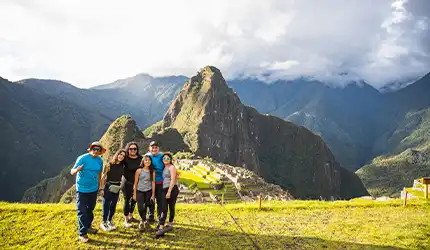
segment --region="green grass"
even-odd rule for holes
[[[212,186],[208,183],[205,183],[203,178],[193,173],[192,172],[179,170],[180,175],[179,180],[179,182],[184,184],[188,186],[193,183],[195,183],[197,184],[197,188],[202,189],[212,188],[210,187]]]
[[[239,201],[239,197],[238,197],[234,188],[231,184],[226,184],[225,187],[227,187],[226,190],[223,188],[220,190],[215,190],[211,185],[211,184],[204,182],[206,180],[201,177],[189,171],[179,170],[180,173],[179,182],[187,186],[192,185],[190,184],[196,183],[197,187],[201,192],[206,193],[211,193],[220,197],[221,197],[224,192],[225,202],[237,202]]]
[[[122,220],[120,205],[114,219],[119,231],[106,233],[102,232],[91,237],[92,241],[86,244],[77,241],[77,218],[74,204],[24,204],[0,203],[0,229],[2,237],[0,241],[0,249],[111,249],[115,248],[152,249],[256,249],[252,242],[262,249],[425,249],[430,243],[430,204],[420,200],[412,201],[405,207],[401,206],[401,200],[393,200],[382,202],[359,200],[330,202],[316,201],[263,202],[263,210],[259,212],[257,203],[240,203],[226,205],[226,210],[215,204],[177,204],[176,228],[162,239],[154,239],[153,233],[139,233],[136,228],[125,229],[121,224]],[[94,226],[98,226],[101,220],[101,210],[99,204],[96,208]],[[227,211],[233,215],[240,227],[234,223]]]

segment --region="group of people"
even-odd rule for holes
[[[179,191],[177,183],[178,175],[175,167],[172,163],[173,158],[171,153],[161,153],[157,142],[152,141],[149,146],[149,152],[143,156],[139,152],[139,148],[136,142],[129,142],[124,149],[118,150],[104,167],[101,156],[106,150],[100,142],[92,142],[87,153],[78,157],[75,164],[71,170],[71,175],[76,175],[76,200],[79,240],[87,243],[89,239],[88,234],[96,234],[98,230],[91,226],[94,218],[93,211],[96,205],[97,195],[102,196],[102,221],[100,228],[104,231],[111,231],[117,229],[112,221],[115,213],[120,191],[122,191],[124,199],[123,211],[124,215],[124,227],[129,228],[134,223],[138,223],[139,231],[153,231],[151,224],[155,223],[155,203],[157,207],[157,215],[158,223],[155,229],[155,236],[160,237],[172,230],[175,214],[175,206]],[[136,204],[141,220],[137,220],[133,216]],[[166,224],[168,211],[170,215]]]

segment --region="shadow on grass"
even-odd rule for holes
[[[155,239],[155,232],[146,232],[140,233],[136,228],[122,229],[114,232],[104,233],[100,233],[88,244],[96,247],[122,249],[126,248],[137,249],[154,249],[164,248],[187,249],[266,249],[406,249],[393,246],[384,246],[322,239],[313,237],[275,236],[259,234],[253,234],[249,235],[237,230],[229,230],[190,224],[177,224],[172,232],[167,233],[163,238]]]

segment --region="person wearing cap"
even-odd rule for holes
[[[159,144],[155,141],[151,141],[149,145],[149,152],[145,156],[151,156],[152,163],[155,173],[155,194],[157,209],[157,215],[159,220],[161,213],[162,209],[163,191],[163,173],[164,165],[162,159],[163,155],[159,149]],[[149,222],[154,223],[155,221],[155,206],[151,206],[153,207],[149,207]]]
[[[96,205],[97,198],[103,167],[103,161],[100,155],[102,155],[106,150],[99,141],[91,143],[88,149],[88,153],[82,155],[77,158],[76,162],[70,172],[73,175],[77,175],[76,180],[76,202],[78,222],[78,238],[83,242],[88,242],[89,239],[87,234],[90,233],[94,234],[98,231],[91,227],[94,216],[93,211]]]

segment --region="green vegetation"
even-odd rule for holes
[[[187,171],[179,170],[180,177],[179,178],[179,182],[187,186],[189,186],[195,183],[197,188],[202,189],[207,189],[211,187],[209,183],[206,183],[204,179],[201,177],[189,171]]]
[[[407,113],[404,118],[399,124],[396,129],[392,134],[387,140],[388,146],[387,152],[399,153],[409,148],[412,148],[420,146],[430,142],[430,108],[421,110]]]
[[[163,129],[163,120],[161,120],[148,127],[143,131],[143,134],[146,136],[144,137],[148,137],[152,136],[152,133],[161,133]]]
[[[315,201],[263,202],[263,210],[259,212],[257,203],[241,203],[226,205],[224,210],[220,205],[212,204],[201,205],[197,204],[178,204],[175,229],[163,238],[154,240],[153,233],[139,233],[136,227],[125,229],[122,225],[122,218],[120,205],[113,221],[119,227],[116,232],[100,232],[96,235],[91,235],[91,242],[84,244],[77,241],[77,224],[75,204],[45,204],[41,205],[0,203],[0,229],[2,236],[0,243],[0,249],[110,249],[114,248],[147,249],[255,249],[253,242],[262,249],[425,249],[430,242],[430,204],[422,201],[410,202],[407,207],[402,207],[400,199],[383,202],[367,201],[357,199],[352,201],[325,202]],[[100,204],[96,207],[93,225],[98,227],[101,221],[101,211]],[[243,231],[232,220],[228,213],[232,214]]]
[[[0,189],[5,191],[0,193],[0,200],[18,201],[22,199],[25,190],[35,185],[42,180],[59,174],[64,167],[74,162],[77,156],[86,150],[90,142],[99,138],[109,125],[111,120],[94,110],[90,106],[84,107],[63,100],[58,96],[52,96],[21,84],[10,82],[0,77],[0,134],[2,149],[0,155],[3,160],[0,178]]]
[[[398,197],[403,187],[408,187],[412,185],[414,180],[423,177],[430,176],[430,144],[428,145],[413,149],[408,149],[399,154],[387,156],[381,156],[374,159],[371,164],[365,166],[356,172],[361,179],[371,195],[376,196],[386,195],[391,196]]]
[[[73,165],[71,165],[64,168],[59,175],[48,179],[43,180],[35,186],[26,190],[22,199],[22,202],[35,203],[40,203],[45,202],[52,203],[59,202],[63,195],[68,189],[71,186],[75,183],[76,176],[72,176],[70,173],[70,169],[71,169]]]

